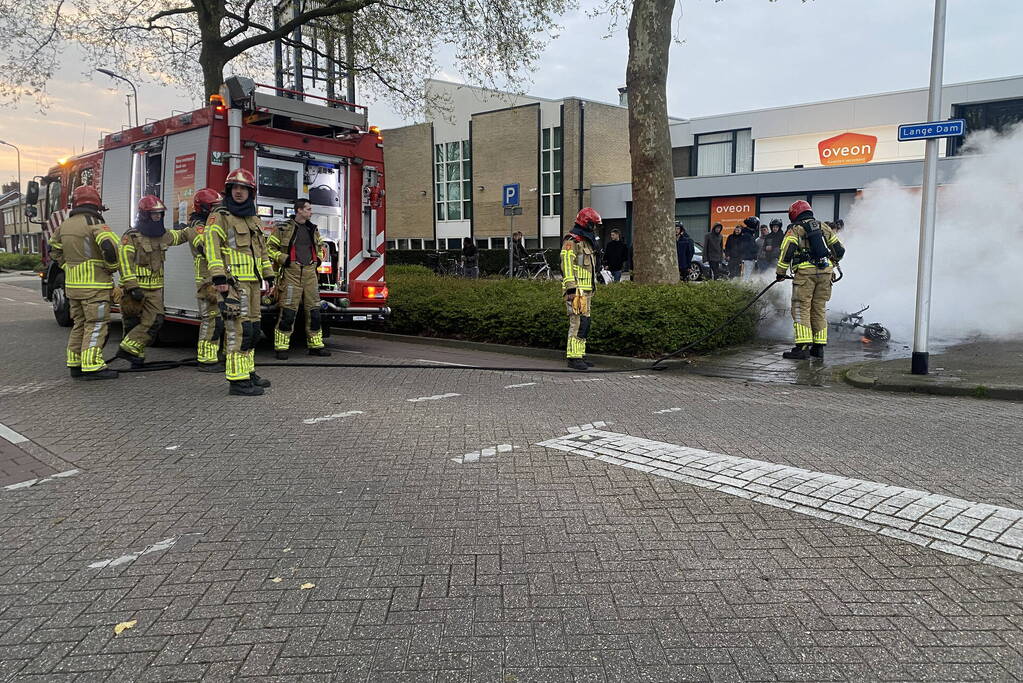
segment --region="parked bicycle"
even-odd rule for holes
[[[551,268],[547,256],[549,249],[531,253],[527,259],[516,261],[514,265],[514,277],[520,279],[543,280],[551,280],[560,279],[561,274]],[[509,274],[508,266],[501,270],[500,275],[507,277]]]

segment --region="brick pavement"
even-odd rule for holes
[[[1019,452],[1023,428],[1016,405],[926,396],[883,396],[851,390],[664,374],[577,384],[574,376],[446,370],[265,368],[274,385],[262,399],[228,399],[221,379],[180,370],[89,385],[66,380],[60,362],[64,340],[45,308],[26,305],[0,333],[16,362],[4,364],[0,385],[54,382],[36,391],[0,396],[0,420],[84,472],[28,489],[0,493],[0,677],[21,680],[178,680],[283,679],[359,681],[880,680],[1010,680],[1023,678],[1023,575],[858,528],[538,446],[574,426],[600,419],[614,433],[1012,508],[1023,506]],[[189,350],[169,347],[152,355],[174,359]],[[137,626],[115,636],[113,626],[131,619]],[[22,305],[0,299],[0,317]],[[137,554],[117,566],[88,566]],[[0,285],[0,295],[18,299],[14,289]]]

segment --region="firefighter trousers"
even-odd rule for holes
[[[84,372],[93,372],[103,370],[106,366],[102,353],[107,338],[111,307],[111,291],[107,289],[82,289],[76,290],[66,289],[73,323],[69,337],[66,355],[66,363],[69,368],[80,368]]]
[[[202,364],[217,364],[219,350],[224,333],[224,322],[218,305],[211,303],[207,297],[200,293],[197,299],[200,322],[197,346],[197,361]]]
[[[570,359],[582,358],[586,352],[586,340],[589,333],[592,291],[588,292],[580,292],[577,298],[578,304],[578,312],[570,299],[566,301],[566,306],[569,322],[566,357]]]
[[[237,289],[241,314],[232,319],[224,319],[225,370],[226,378],[230,381],[241,381],[249,379],[255,367],[254,360],[254,351],[261,332],[261,316],[260,297],[261,281],[239,281],[234,285]]]
[[[826,304],[830,300],[832,291],[832,268],[804,268],[797,269],[793,279],[792,292],[792,313],[794,328],[795,344],[827,344],[827,336],[828,326],[826,316]]]
[[[123,315],[123,337],[119,347],[130,354],[139,358],[145,358],[145,348],[154,342],[160,329],[164,322],[164,309],[163,288],[157,289],[143,289],[144,297],[140,303],[142,311],[136,316]]]
[[[323,340],[318,278],[315,264],[305,266],[293,263],[283,269],[277,285],[279,296],[279,314],[274,333],[274,349],[280,351],[288,350],[299,308],[305,309],[305,329],[308,349],[324,348]]]

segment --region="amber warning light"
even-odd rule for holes
[[[388,288],[385,286],[366,286],[364,290],[366,298],[377,299],[386,299],[388,295]]]
[[[209,101],[210,105],[215,107],[216,112],[223,113],[226,109],[226,105],[222,96],[218,94],[210,95]]]

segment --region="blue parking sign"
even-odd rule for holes
[[[511,184],[507,184],[503,186],[502,201],[502,207],[514,207],[520,204],[519,198],[520,196],[520,184],[516,183]]]

